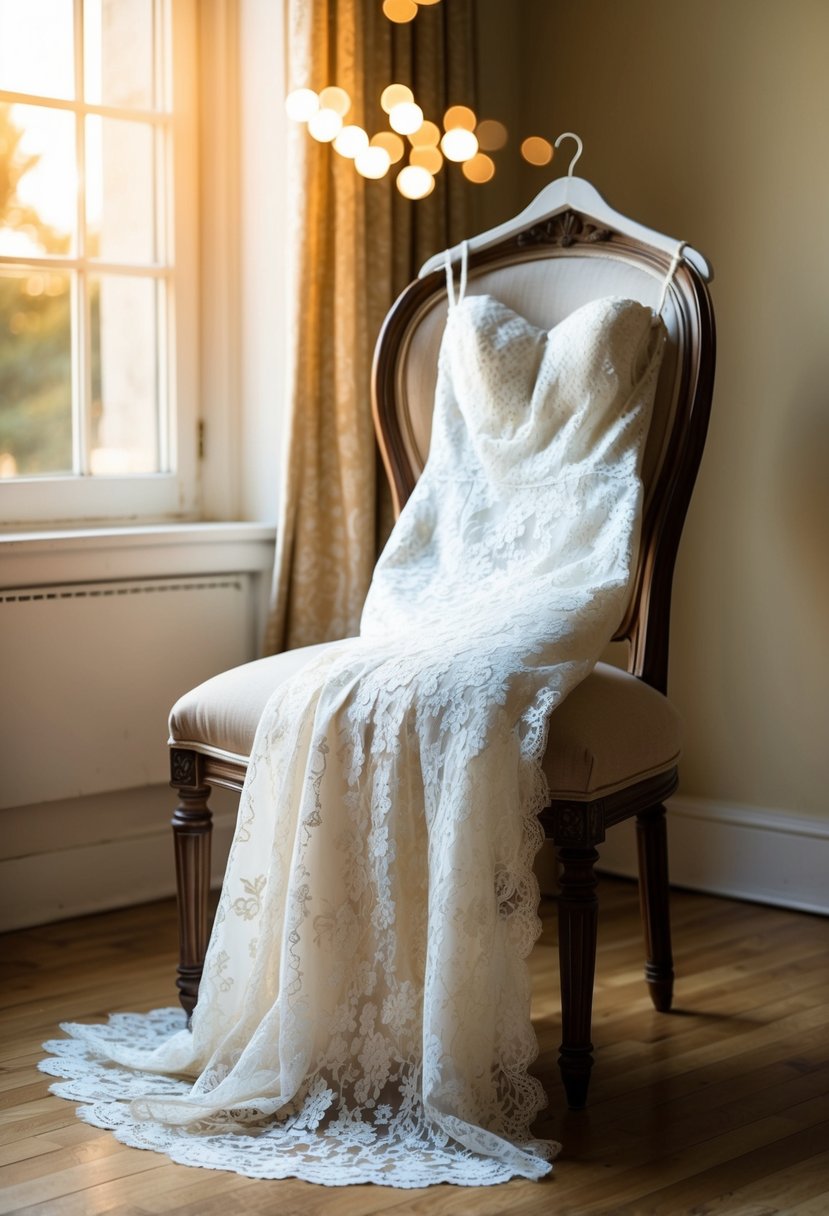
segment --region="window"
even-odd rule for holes
[[[195,12],[190,0],[0,0],[0,512],[4,522],[185,516],[195,510],[195,317],[196,307]]]

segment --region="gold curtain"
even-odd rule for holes
[[[289,310],[288,422],[272,606],[266,641],[267,653],[354,635],[381,540],[388,527],[390,511],[375,446],[370,405],[370,366],[375,339],[391,303],[427,257],[468,235],[468,186],[456,166],[443,168],[432,196],[417,203],[402,199],[393,182],[396,169],[383,181],[366,181],[329,146],[316,143],[300,124],[291,124],[287,172],[289,184]],[[288,86],[320,89],[332,83],[347,89],[353,104],[347,119],[375,132],[389,127],[378,100],[384,87],[394,81],[410,85],[427,118],[439,123],[449,104],[474,104],[472,0],[447,0],[421,8],[409,26],[393,26],[382,14],[380,0],[287,0]]]

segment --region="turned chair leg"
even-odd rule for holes
[[[593,1063],[593,1047],[591,1039],[592,1008],[596,955],[598,917],[597,882],[593,867],[599,855],[594,848],[557,847],[556,854],[561,867],[558,906],[558,926],[562,1013],[562,1041],[558,1062],[569,1106],[573,1110],[584,1109]]]
[[[674,978],[671,944],[666,823],[664,806],[658,805],[637,815],[637,842],[638,846],[640,901],[646,948],[645,976],[654,1006],[658,1011],[667,1012],[671,1008]]]
[[[175,851],[178,905],[180,961],[177,971],[177,984],[180,1002],[189,1019],[196,1004],[209,935],[208,916],[208,899],[210,880],[210,856],[212,816],[207,804],[211,788],[202,782],[202,759],[198,753],[181,749],[171,749],[171,785],[178,790],[180,801],[172,817]]]

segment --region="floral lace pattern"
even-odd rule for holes
[[[334,644],[279,688],[260,721],[191,1031],[176,1010],[113,1016],[107,1026],[68,1025],[42,1068],[63,1079],[53,1090],[86,1105],[80,1115],[131,1145],[163,1151],[175,1161],[269,1178],[292,1176],[331,1185],[372,1181],[407,1188],[442,1182],[479,1185],[546,1175],[558,1146],[532,1138],[531,1124],[546,1100],[529,1069],[536,1054],[525,959],[539,931],[533,857],[542,839],[537,816],[547,797],[541,766],[549,714],[596,661],[624,611],[641,513],[640,463],[665,336],[649,310],[632,300],[593,300],[547,334],[489,296],[473,296],[451,309],[442,346],[430,458],[376,569],[358,637]]]

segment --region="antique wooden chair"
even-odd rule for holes
[[[562,1000],[562,1040],[559,1064],[570,1108],[584,1107],[592,1064],[591,1021],[598,910],[594,865],[607,828],[636,815],[641,899],[646,951],[645,976],[656,1009],[669,1010],[673,986],[664,801],[676,788],[680,736],[678,716],[666,698],[671,582],[678,542],[704,443],[713,382],[714,328],[704,259],[693,251],[676,269],[663,313],[669,336],[645,458],[645,515],[637,570],[630,601],[615,636],[629,644],[627,670],[603,663],[553,712],[545,765],[551,801],[541,817],[560,864],[559,942]],[[212,784],[241,790],[257,721],[270,694],[320,647],[311,647],[259,660],[213,678],[180,699],[171,714],[171,771],[181,801],[173,816],[179,900],[181,958],[177,976],[181,1002],[188,1014],[195,1004],[208,936],[208,896],[211,816],[207,803]],[[587,300],[614,294],[655,306],[671,257],[663,237],[661,249],[630,234],[639,228],[629,222],[619,231],[564,206],[550,216],[534,204],[514,222],[470,243],[468,294],[488,292],[538,325],[548,329]],[[428,450],[437,352],[446,316],[446,287],[443,272],[428,264],[390,311],[377,345],[373,387],[376,430],[398,511],[415,484]]]

